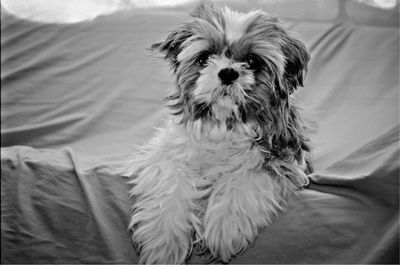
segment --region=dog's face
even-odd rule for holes
[[[281,26],[277,19],[259,10],[248,13],[239,13],[226,8],[216,10],[212,7],[201,5],[192,14],[193,20],[172,32],[164,42],[154,44],[152,48],[165,54],[165,58],[170,61],[176,77],[177,87],[169,97],[170,105],[181,118],[182,122],[194,122],[198,121],[219,125],[224,124],[229,129],[234,129],[237,123],[269,124],[278,120],[275,116],[282,116],[282,112],[289,106],[289,96],[298,86],[302,86],[304,76],[307,66],[309,55],[303,43],[289,35]]]

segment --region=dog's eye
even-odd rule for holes
[[[206,51],[202,53],[198,56],[197,61],[200,66],[202,66],[206,65],[212,54],[210,52]]]
[[[246,63],[247,63],[249,69],[256,70],[260,69],[262,65],[262,61],[257,55],[253,54],[248,54],[243,61]]]

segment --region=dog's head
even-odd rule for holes
[[[303,43],[292,36],[282,27],[277,18],[259,10],[243,13],[233,11],[228,8],[217,9],[206,5],[199,5],[192,14],[192,20],[173,31],[166,40],[152,45],[153,49],[163,53],[171,65],[176,77],[176,88],[168,98],[170,107],[175,110],[175,114],[181,116],[181,122],[197,122],[219,125],[223,125],[230,130],[234,130],[237,124],[255,124],[259,128],[279,126],[283,119],[288,119],[289,96],[299,87],[303,85],[303,80],[309,58],[309,54]]]

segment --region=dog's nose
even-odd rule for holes
[[[228,67],[221,70],[220,71],[218,74],[219,77],[222,83],[222,84],[229,85],[233,83],[233,81],[234,81],[239,77],[239,73],[235,70],[232,68]]]

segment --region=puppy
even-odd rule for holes
[[[310,149],[300,116],[289,96],[302,84],[310,56],[304,44],[289,34],[281,25],[276,17],[267,14],[260,10],[242,13],[225,8],[218,9],[207,5],[199,5],[192,14],[192,20],[175,30],[165,40],[152,46],[155,51],[161,52],[172,67],[176,84],[166,100],[171,112],[170,118],[159,132],[130,159],[129,163],[132,188],[130,192],[135,201],[129,227],[133,233],[133,240],[140,255],[140,263],[184,263],[191,253],[194,246],[202,247],[216,260],[227,262],[234,256],[248,248],[262,228],[268,225],[276,214],[286,207],[288,196],[309,183],[305,172],[310,169],[308,160]]]

